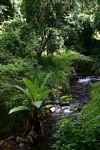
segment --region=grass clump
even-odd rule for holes
[[[78,58],[80,55],[80,54],[74,51],[70,50],[69,50],[65,52],[64,51],[59,54],[55,54],[50,62],[48,59],[47,61],[46,57],[43,58],[42,63],[43,68],[45,72],[49,71],[52,72],[52,79],[51,79],[53,83],[54,84],[58,86],[69,86],[69,79],[72,74],[75,74],[74,67],[71,66],[74,59]]]

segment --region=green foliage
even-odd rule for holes
[[[33,73],[35,62],[33,59],[22,58],[18,56],[17,57],[17,58],[10,53],[9,52],[3,53],[5,52],[0,51],[0,87],[0,103],[1,101],[0,108],[0,137],[6,136],[5,135],[5,129],[6,127],[12,130],[14,127],[18,132],[18,126],[20,126],[24,122],[20,119],[25,115],[22,114],[23,112],[13,115],[12,117],[8,117],[8,111],[12,108],[16,106],[23,105],[24,105],[23,99],[24,100],[26,100],[26,97],[20,92],[15,88],[14,87],[15,84],[22,85],[22,78],[23,76],[27,77],[31,74]],[[6,135],[7,136],[9,136],[9,130]],[[17,114],[17,120],[18,124],[16,122],[16,116]],[[18,125],[19,123],[20,125]],[[10,132],[12,132],[11,130]]]
[[[56,29],[57,28],[47,28],[47,29],[44,34],[43,37],[40,37],[40,41],[38,42],[39,46],[35,49],[36,54],[37,52],[37,57],[39,61],[41,58],[42,53],[45,52],[46,52],[47,56],[51,56],[52,59],[53,54],[57,52],[59,53],[59,49],[60,51],[64,45],[63,39],[61,35],[61,31]]]
[[[82,2],[78,0],[71,1],[69,0],[50,1],[52,0],[44,1],[46,0],[38,1],[39,2],[31,0],[30,2],[29,2],[25,0],[22,1],[14,0],[13,3],[15,11],[14,14],[18,14],[20,5],[21,5],[26,21],[21,18],[17,18],[17,24],[16,22],[14,27],[12,22],[11,25],[14,32],[13,34],[11,31],[11,35],[10,35],[8,31],[8,35],[14,37],[14,41],[12,40],[13,45],[12,46],[10,50],[15,49],[16,52],[19,51],[20,55],[23,55],[31,53],[31,55],[34,55],[38,57],[41,57],[42,53],[46,50],[48,54],[51,54],[60,48],[61,48],[63,41],[63,37],[64,39],[64,43],[67,48],[77,49],[81,52],[83,52],[87,55],[91,53],[90,49],[92,36],[95,28],[94,29],[95,20],[98,22],[98,17],[93,17],[95,16],[99,16],[99,2],[94,0],[90,3],[90,1],[84,1]],[[96,24],[97,28],[98,28],[99,24],[97,23]],[[62,34],[61,33],[59,37],[59,30],[60,30]],[[10,47],[11,45],[9,42],[8,47]],[[8,41],[11,41],[11,39],[10,40],[8,36]],[[3,41],[6,40],[4,37]],[[19,21],[19,26],[18,24]],[[49,32],[50,34],[47,33]]]
[[[32,80],[32,81],[26,78],[23,78],[23,81],[27,88],[24,92],[21,88],[20,90],[22,90],[32,102],[37,101],[39,101],[45,99],[48,95],[50,91],[49,89],[46,89],[46,83],[50,75],[48,75],[43,79],[42,77],[43,81],[41,83],[41,79],[40,81],[39,78],[35,75],[33,79]]]
[[[0,53],[0,64],[5,65],[12,62],[13,59],[14,61],[14,56],[9,52],[4,53],[2,50]]]
[[[11,0],[4,0],[6,1],[1,1],[0,4],[0,22],[5,20],[6,19],[10,18],[8,17],[13,17],[14,15],[14,10],[13,6],[11,2]]]
[[[92,54],[91,53],[92,40],[93,32],[94,32],[93,27],[93,20],[94,20],[93,16],[88,15],[90,16],[86,15],[88,16],[84,19],[83,18],[82,24],[82,28],[83,28],[81,33],[80,36],[80,41],[82,45],[83,48],[81,51],[81,48],[80,51],[81,53],[82,51],[83,50],[83,54],[88,55]]]
[[[52,54],[57,51],[61,49],[63,45],[63,39],[60,34],[58,30],[51,28],[50,27],[49,32],[47,43],[47,54]]]
[[[74,5],[76,8],[76,0],[75,2],[71,1],[65,1],[61,0],[57,1],[44,1],[44,0],[36,2],[37,1],[33,2],[32,0],[29,2],[28,2],[25,0],[23,0],[23,4],[25,16],[27,20],[27,21],[32,23],[36,33],[39,34],[40,38],[40,41],[38,49],[37,47],[36,49],[38,60],[40,60],[42,53],[45,51],[52,56],[53,53],[60,49],[63,45],[63,36],[65,41],[66,42],[64,42],[67,47],[72,47],[73,44],[75,47],[76,42],[78,39],[78,33],[75,28],[76,24],[76,18],[74,18],[74,16],[71,12],[73,9]],[[63,28],[67,27],[64,30]],[[70,28],[74,27],[73,28],[73,29]],[[60,35],[59,33],[60,30]],[[65,32],[66,29],[66,33]],[[63,30],[63,34],[62,32]],[[68,40],[67,38],[68,36]],[[70,40],[70,44],[69,42]]]
[[[6,6],[0,5],[0,22],[3,20],[4,16],[4,10],[6,10]]]
[[[53,1],[49,0],[47,1],[43,0],[39,1],[41,0],[37,1],[39,2],[35,1],[34,2],[31,0],[29,3],[27,0],[23,0],[22,6],[24,10],[25,17],[27,18],[27,21],[32,22],[35,26],[36,30],[39,30],[39,32],[43,32],[44,28],[49,27],[54,27],[58,25],[56,24],[58,24],[64,20],[65,19],[63,19],[67,10],[67,6],[66,5],[67,1],[59,0],[61,1]]]
[[[34,50],[37,45],[36,39],[37,41],[37,39],[32,28],[31,24],[26,23],[23,19],[23,21],[17,20],[9,20],[11,21],[6,21],[2,24],[1,28],[2,28],[0,36],[0,43],[1,43],[0,47],[0,51],[9,52],[16,56],[18,56],[25,57],[26,55],[29,56],[34,56]]]
[[[63,103],[63,104],[68,105],[70,101],[74,100],[73,99],[71,95],[63,95],[65,96],[61,96],[60,98]]]
[[[97,8],[95,14],[94,24],[94,28],[98,30],[99,32],[100,30],[100,1],[98,0],[98,3]]]
[[[29,101],[28,107],[24,105],[25,106],[19,106],[14,108],[10,110],[9,114],[10,114],[17,111],[25,110],[29,110],[33,109],[30,107],[36,107],[38,109],[40,108],[43,102],[44,99],[45,101],[45,99],[51,91],[50,89],[46,88],[46,84],[50,76],[50,74],[47,75],[44,79],[42,78],[43,79],[42,84],[38,77],[39,76],[35,74],[35,76],[31,79],[33,80],[26,79],[28,78],[23,78],[23,81],[26,87],[26,89],[23,89],[23,88],[19,86],[14,86],[23,92],[27,97]],[[26,104],[27,106],[27,101]]]
[[[100,126],[100,111],[99,107],[100,109],[100,102],[99,104],[100,97],[100,93],[99,95],[100,91],[100,83],[95,83],[97,84],[92,85],[90,94],[91,98],[91,100],[87,106],[85,106],[83,110],[84,114],[83,114],[81,122],[83,123],[83,130],[85,129],[88,134],[91,134],[91,132],[96,133],[94,132],[96,129],[98,134],[98,130]]]
[[[69,83],[69,81],[71,74],[74,74],[75,73],[74,68],[70,65],[72,65],[72,61],[78,57],[80,56],[80,54],[76,52],[70,50],[65,52],[65,50],[60,50],[62,51],[58,54],[55,54],[54,57],[53,57],[51,62],[49,61],[44,57],[44,59],[42,59],[41,64],[43,67],[43,69],[46,73],[47,71],[52,72],[51,80],[51,84],[52,84],[57,87],[62,86],[68,87]]]
[[[79,35],[77,34],[79,34],[77,30],[76,31],[75,27],[72,28],[71,26],[68,26],[64,27],[62,31],[63,31],[62,34],[62,35],[64,38],[64,43],[67,48],[75,49],[77,43],[79,39]]]
[[[75,52],[71,51],[66,52],[68,53],[62,53],[61,51],[61,55],[55,55],[52,63],[48,62],[47,58],[43,57],[44,59],[41,63],[42,67],[40,71],[38,65],[35,60],[28,58],[17,57],[17,58],[11,54],[7,52],[6,55],[4,52],[0,53],[0,57],[3,59],[0,59],[1,62],[0,67],[0,95],[1,103],[6,106],[5,107],[6,111],[2,111],[1,116],[1,120],[5,119],[10,109],[16,107],[14,106],[25,105],[26,103],[26,96],[15,88],[14,87],[15,84],[20,86],[23,87],[23,84],[22,79],[24,75],[27,79],[29,76],[34,74],[33,81],[34,84],[34,80],[36,77],[36,75],[38,75],[40,86],[42,82],[43,83],[45,76],[45,74],[48,74],[48,72],[53,72],[48,81],[48,86],[49,84],[52,88],[52,85],[57,88],[60,86],[68,86],[69,81],[69,77],[72,71],[71,64],[72,60],[77,57],[79,56],[79,54]],[[5,123],[10,124],[11,121],[13,124],[15,119],[14,118],[8,123],[7,119]],[[2,123],[4,127],[5,122],[3,120]],[[28,103],[30,101],[27,101],[27,105]],[[5,117],[2,117],[2,113],[3,115]],[[42,69],[42,73],[41,71]]]
[[[16,107],[10,110],[9,114],[11,114],[15,112],[24,110],[28,110],[30,109],[26,106],[20,106]]]
[[[11,57],[9,61],[11,63],[7,64],[3,64],[5,65],[0,64],[0,76],[4,77],[2,76],[9,77],[13,77],[11,78],[18,77],[21,73],[21,77],[23,74],[26,74],[29,73],[25,71],[31,71],[31,70],[33,66],[34,62],[33,62],[32,66],[29,66],[31,63],[29,60],[27,64],[27,60],[23,59],[19,57],[20,58],[14,58],[14,56],[12,61]]]
[[[100,98],[100,83],[95,83],[97,84],[92,85],[92,88],[90,93],[91,99],[89,103],[85,106],[84,105],[83,111],[83,115],[78,118],[78,120],[73,120],[73,117],[69,119],[70,118],[66,118],[66,116],[62,116],[59,121],[57,125],[58,127],[58,131],[56,135],[57,141],[55,148],[58,150],[81,150],[79,149],[86,150],[92,150],[94,149],[99,150],[100,146],[100,140],[99,136],[100,132],[100,102],[99,104]]]
[[[22,53],[22,42],[21,42],[19,37],[17,33],[13,32],[7,32],[9,33],[4,32],[6,33],[3,32],[2,37],[0,43],[1,41],[1,50],[8,51],[12,53],[14,55],[22,55],[19,53]]]
[[[1,0],[0,3],[0,23],[6,20],[13,19],[13,18],[22,19],[21,7],[20,9],[21,5],[20,7],[21,4],[21,1],[19,0]]]
[[[21,80],[23,76],[23,75],[27,77],[28,76],[33,72],[34,64],[34,60],[33,62],[30,60],[19,58],[15,58],[15,57],[11,55],[11,58],[9,55],[9,58],[5,58],[6,64],[0,64],[0,84],[1,82],[0,87],[0,96],[2,103],[3,103],[8,107],[6,108],[11,107],[15,106],[13,105],[18,105],[19,102],[19,105],[22,100],[23,98],[23,95],[17,92],[18,91],[14,88],[13,88],[15,84],[21,84],[22,81]]]
[[[45,73],[53,72],[48,83],[55,90],[57,95],[59,95],[59,87],[69,86],[69,77],[73,74],[78,70],[90,72],[92,66],[92,73],[100,74],[99,53],[100,42],[93,38],[94,33],[99,32],[100,26],[100,14],[100,5],[99,0],[82,0],[84,1],[76,0],[37,0],[39,1],[31,0],[30,1],[24,0],[1,0],[0,5],[0,83],[0,96],[4,110],[2,110],[0,122],[2,122],[1,120],[7,117],[2,117],[2,114],[7,115],[8,109],[12,107],[21,105],[23,106],[27,104],[29,106],[29,102],[34,99],[33,103],[38,109],[42,103],[42,99],[46,99],[45,98],[49,91],[46,89],[44,90],[41,84],[44,78],[39,77],[40,73],[38,71],[38,76],[35,82],[33,78],[31,82],[28,78],[37,68],[34,66],[38,65],[35,60],[37,57],[37,63],[39,59]],[[15,84],[23,87],[23,83],[21,79],[24,75],[25,77],[24,81],[30,90],[29,86],[33,87],[31,89],[34,94],[30,94],[26,95],[32,100],[27,101],[25,95],[17,91],[16,88],[13,88]],[[87,58],[76,58],[80,55],[74,51],[67,52],[69,48],[78,51],[87,55],[93,54],[97,58],[95,62]],[[81,129],[75,129],[79,136],[81,140],[81,137],[79,131]],[[66,53],[62,53],[65,44],[66,48]],[[21,107],[14,109],[14,111],[18,111]],[[76,59],[73,66],[71,66],[74,59]],[[48,57],[44,56],[46,51],[47,56]],[[69,134],[72,129],[70,128]],[[52,60],[48,59],[52,57]],[[92,141],[90,138],[90,143]]]

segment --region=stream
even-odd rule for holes
[[[51,125],[52,123],[51,134],[54,135],[56,131],[56,123],[59,118],[62,114],[68,117],[73,116],[77,119],[77,117],[81,115],[82,111],[81,111],[83,106],[88,103],[89,99],[89,89],[90,83],[94,83],[100,81],[100,76],[88,76],[84,77],[80,76],[74,76],[72,80],[71,81],[71,85],[70,83],[71,90],[72,100],[68,102],[70,103],[69,104],[61,101],[59,100],[55,101],[55,102],[54,106],[50,108],[50,111],[52,116]],[[52,144],[51,142],[51,145],[57,140],[53,138],[53,135],[52,138],[54,140]],[[49,148],[46,150],[49,150],[50,146],[49,144]],[[76,112],[74,111],[77,110]]]
[[[13,148],[11,148],[9,143],[13,144],[12,143],[11,139],[5,142],[9,142],[8,143],[8,147],[6,148],[1,148],[0,146],[0,150],[41,150],[52,150],[52,145],[55,144],[56,140],[57,139],[53,136],[56,132],[56,123],[59,118],[62,114],[68,117],[72,116],[73,114],[77,119],[77,116],[81,115],[81,110],[83,106],[84,105],[88,103],[89,99],[89,89],[90,83],[92,83],[100,81],[100,76],[88,76],[84,77],[80,76],[74,76],[72,80],[71,81],[70,88],[71,86],[71,90],[72,100],[68,102],[70,103],[65,103],[65,101],[60,101],[62,100],[58,99],[52,102],[53,101],[48,102],[45,107],[48,112],[48,115],[46,119],[45,126],[45,135],[37,140],[34,145],[30,145],[26,147],[25,148],[24,143],[23,141],[19,142],[20,147],[16,146],[16,144],[15,143]],[[75,113],[76,108],[78,111]],[[0,145],[1,147],[1,142],[3,141],[0,141]],[[4,143],[7,147],[7,143],[6,144]],[[52,105],[49,107],[47,106]]]

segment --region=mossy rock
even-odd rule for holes
[[[74,60],[73,61],[72,65],[74,68],[76,73],[86,75],[94,74],[96,72],[91,68],[93,68],[94,60],[93,60],[90,58],[83,55],[80,56],[80,57]]]

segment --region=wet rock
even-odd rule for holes
[[[55,99],[55,104],[59,104],[60,102],[60,100],[58,98],[56,101]]]
[[[51,101],[47,101],[45,104],[45,105],[49,105],[50,104],[54,105],[55,102]]]
[[[19,150],[25,150],[25,146],[24,143],[20,143],[18,147],[21,149]]]
[[[16,139],[16,143],[21,143],[22,141],[20,137],[17,137]]]
[[[27,143],[28,142],[27,139],[25,139],[20,137],[16,137],[16,143]]]
[[[55,111],[58,115],[61,111],[61,108],[58,107],[58,109],[57,107]]]
[[[73,111],[69,110],[70,109],[65,109],[63,112],[65,116],[69,116],[72,115]]]
[[[55,107],[51,107],[50,110],[51,113],[54,113],[56,109]]]
[[[50,111],[51,113],[60,114],[61,110],[60,106],[55,106],[51,108],[50,107]]]
[[[63,113],[72,113],[74,112],[68,109],[64,109]]]
[[[60,109],[62,109],[62,113],[67,116],[70,116],[73,112],[72,108],[70,107],[72,106],[64,106]]]
[[[15,137],[14,136],[10,136],[7,140],[7,141],[11,141],[11,140],[15,141]]]

